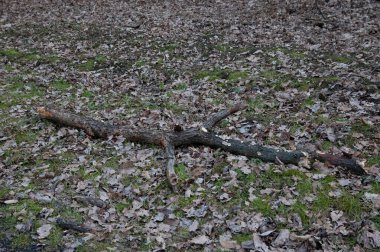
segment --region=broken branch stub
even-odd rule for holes
[[[334,165],[343,167],[353,173],[361,175],[366,173],[365,171],[357,160],[335,155],[321,153],[319,152],[287,151],[280,149],[271,148],[260,145],[255,145],[238,140],[230,139],[225,140],[219,137],[210,131],[217,123],[232,114],[245,108],[245,104],[237,104],[229,109],[223,110],[209,117],[204,124],[202,128],[191,128],[186,130],[169,132],[156,130],[136,130],[125,127],[119,127],[98,121],[88,117],[78,115],[60,111],[45,107],[40,107],[36,109],[41,118],[46,119],[60,125],[82,129],[91,137],[106,139],[114,135],[121,135],[129,141],[146,144],[154,144],[160,146],[164,149],[167,162],[166,174],[169,182],[174,190],[179,182],[174,170],[175,160],[174,150],[177,146],[202,145],[220,149],[238,155],[243,155],[252,158],[256,158],[266,162],[280,162],[286,164],[293,164],[308,167],[309,162],[316,159]]]

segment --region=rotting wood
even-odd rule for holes
[[[182,147],[192,145],[202,145],[214,148],[219,148],[230,153],[259,159],[265,162],[279,162],[285,164],[291,164],[303,166],[308,168],[311,161],[317,160],[331,164],[336,166],[340,166],[355,174],[362,175],[366,173],[362,166],[357,160],[336,155],[326,154],[321,152],[299,151],[301,150],[291,151],[271,148],[260,145],[255,145],[238,140],[230,139],[223,139],[210,131],[217,123],[232,114],[245,108],[245,104],[236,104],[230,108],[219,112],[210,117],[200,128],[192,128],[181,131],[168,132],[156,130],[136,130],[125,127],[120,127],[98,121],[91,118],[61,111],[45,107],[38,107],[37,111],[40,117],[48,120],[60,125],[65,126],[72,127],[84,130],[90,137],[106,139],[113,136],[122,135],[127,141],[149,144],[153,144],[161,146],[164,150],[167,161],[167,166],[166,171],[168,180],[174,190],[177,186],[178,180],[174,171],[175,159],[174,151],[176,147]]]

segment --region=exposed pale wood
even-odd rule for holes
[[[60,125],[83,129],[90,137],[107,139],[109,136],[121,135],[129,141],[134,142],[159,145],[164,149],[167,161],[167,168],[166,170],[168,179],[173,188],[176,188],[178,181],[174,171],[175,157],[174,153],[175,147],[194,145],[203,145],[224,150],[234,154],[246,156],[250,158],[257,158],[267,162],[280,162],[286,164],[293,164],[307,167],[310,162],[315,159],[334,165],[342,167],[355,174],[365,174],[365,171],[357,160],[334,155],[317,152],[291,151],[271,148],[260,145],[253,145],[247,142],[243,142],[239,140],[229,139],[225,140],[210,132],[211,128],[228,116],[240,110],[245,108],[245,104],[238,104],[228,109],[221,111],[213,115],[205,122],[201,128],[192,128],[182,131],[174,132],[168,132],[153,130],[133,130],[126,127],[118,127],[83,116],[64,112],[45,107],[39,107],[37,110],[41,118],[46,119]]]

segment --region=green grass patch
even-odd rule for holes
[[[38,135],[37,133],[30,131],[32,132],[17,132],[15,136],[15,139],[17,144],[26,143],[30,143],[35,142],[36,138],[37,140]]]
[[[186,110],[187,109],[183,106],[175,102],[167,102],[163,104],[163,108],[164,107],[169,110],[173,112],[175,114],[179,114]]]
[[[10,65],[5,65],[4,68],[6,72],[12,72],[16,69]]]
[[[370,219],[373,223],[374,221],[374,224],[378,231],[380,231],[380,216],[378,215],[379,216],[375,216]]]
[[[187,207],[191,205],[195,199],[195,196],[186,197],[182,196],[179,196],[176,201],[176,204],[179,209],[183,209],[181,208]]]
[[[188,87],[189,86],[185,83],[179,83],[175,85],[174,89],[177,90],[186,90]]]
[[[261,173],[259,180],[260,181],[263,188],[268,188],[266,187],[270,186],[274,188],[280,189],[286,186],[293,186],[296,182],[294,181],[293,176],[301,178],[305,178],[303,173],[297,170],[290,170],[283,172],[276,172],[271,168],[262,174]]]
[[[81,96],[83,97],[90,98],[90,99],[94,97],[94,96],[93,92],[92,92],[88,90],[84,90]]]
[[[212,169],[214,173],[222,173],[225,167],[228,166],[228,163],[224,161],[216,163],[215,163]]]
[[[237,178],[238,180],[243,182],[244,185],[249,185],[257,181],[257,176],[253,173],[247,174],[243,173],[240,169],[235,169],[235,171],[237,174]]]
[[[367,207],[361,199],[361,195],[359,194],[353,195],[349,192],[343,192],[342,196],[337,198],[334,203],[334,207],[342,211],[348,215],[350,217],[357,219],[360,217],[361,213],[365,211]]]
[[[223,44],[218,44],[214,46],[214,48],[215,50],[220,52],[223,53],[227,52],[229,49],[230,48],[229,45]]]
[[[1,217],[0,220],[2,229],[9,230],[14,230],[16,225],[18,222],[17,217],[13,216],[7,216],[5,217]],[[3,212],[4,212],[2,207],[0,207],[0,213]]]
[[[170,44],[167,44],[163,46],[160,47],[160,51],[163,52],[172,52],[176,50],[177,46],[177,45],[173,43],[168,43]]]
[[[72,208],[67,206],[63,206],[63,207],[58,210],[57,210],[61,218],[68,219],[77,222],[82,222],[83,218],[82,219],[82,214],[78,212]]]
[[[241,244],[243,242],[247,241],[252,240],[252,233],[241,233],[243,234],[239,234],[233,235],[232,239],[236,241],[237,243]]]
[[[189,172],[188,174],[187,167],[183,164],[177,164],[174,168],[175,172],[179,179],[179,180],[184,181],[188,180],[190,177]]]
[[[130,202],[118,202],[114,204],[114,206],[116,210],[120,215],[126,207],[127,208],[128,208],[132,206],[132,203]]]
[[[16,49],[3,49],[5,50],[0,50],[0,56],[6,57],[9,61],[18,63],[22,63],[22,64],[30,62],[38,61],[42,63],[55,63],[59,61],[60,59],[58,56],[54,55],[41,55],[36,52],[23,52]]]
[[[105,162],[104,167],[112,168],[113,169],[117,169],[120,165],[119,163],[120,157],[114,156],[110,158]]]
[[[260,77],[263,78],[265,80],[266,84],[267,85],[271,87],[275,90],[282,90],[282,84],[286,83],[287,82],[292,81],[295,83],[297,83],[297,79],[296,81],[291,75],[285,74],[282,73],[272,69],[266,69],[262,71],[261,70]]]
[[[105,63],[107,61],[107,57],[103,55],[99,55],[94,58],[91,58],[86,60],[81,63],[77,64],[76,67],[79,71],[92,71],[96,70],[101,67],[101,65]]]
[[[33,200],[29,199],[25,199],[21,200],[15,204],[8,205],[1,207],[0,206],[0,211],[11,213],[16,212],[18,212],[24,209],[25,209],[34,213],[39,213],[42,209],[43,207],[44,206],[39,203]]]
[[[34,83],[30,82],[31,83],[25,83],[20,77],[8,78],[4,84],[5,90],[5,94],[0,94],[0,109],[7,109],[15,105],[21,104],[25,103],[26,100],[30,101],[32,99],[43,95],[43,90]]]
[[[340,63],[348,64],[352,63],[352,59],[350,57],[343,55],[333,55],[329,58],[334,61]]]
[[[4,188],[0,188],[0,199],[2,199],[8,196],[11,190],[8,188],[2,187]]]
[[[262,109],[266,106],[265,105],[264,101],[262,97],[259,96],[255,98],[250,98],[247,102],[248,106],[248,110]]]
[[[59,79],[52,81],[52,83],[51,84],[54,89],[61,91],[65,91],[71,87],[71,84],[67,81],[63,79]]]
[[[90,180],[94,181],[99,175],[100,177],[102,173],[101,172],[99,169],[92,170],[90,171],[85,168],[86,167],[81,166],[79,169],[79,173],[80,179],[85,180]]]
[[[267,200],[261,198],[257,198],[252,201],[251,205],[254,211],[258,212],[263,214],[264,216],[269,217],[274,215],[274,211],[272,210],[270,205],[267,201]]]
[[[325,193],[319,193],[318,192],[317,197],[313,203],[312,207],[312,211],[317,213],[326,214],[330,209],[332,205],[332,199]]]
[[[144,100],[138,97],[136,97],[127,95],[123,98],[122,103],[126,109],[130,110],[133,109],[137,111],[141,111],[145,109],[151,109],[149,110],[158,109],[159,107],[159,106],[153,102],[152,102],[148,100]]]
[[[265,50],[269,52],[274,52],[279,51],[290,57],[292,59],[298,60],[307,58],[306,57],[305,52],[304,52],[300,50],[288,48],[282,47],[277,47],[273,48],[268,49],[270,50]]]
[[[80,71],[94,71],[95,69],[95,64],[96,66],[95,60],[90,60],[92,59],[85,61],[77,65],[77,69]]]
[[[371,192],[378,194],[380,194],[380,183],[376,181],[374,182],[372,182],[371,186],[372,188],[371,187]]]
[[[299,201],[297,201],[293,206],[292,204],[290,211],[298,214],[301,219],[302,223],[305,227],[308,227],[310,224],[310,220],[308,216],[307,215],[307,207]]]
[[[334,146],[332,142],[328,141],[323,141],[322,144],[322,149],[325,151],[329,150]]]
[[[353,147],[357,140],[350,134],[348,135],[347,135],[342,139],[342,143],[347,146],[352,147]]]
[[[47,242],[49,249],[55,250],[55,249],[59,250],[58,249],[62,242],[63,236],[63,231],[59,228],[54,226],[51,230],[49,235],[47,238]]]
[[[297,184],[296,188],[298,192],[302,195],[306,195],[311,193],[312,191],[312,184],[310,180],[309,179],[305,179],[301,181]]]
[[[371,136],[374,132],[375,134],[376,128],[374,126],[370,125],[367,124],[361,121],[360,121],[353,123],[351,126],[352,131],[356,132],[361,133],[366,136]]]
[[[11,243],[11,247],[15,250],[22,250],[26,248],[30,247],[30,246],[33,242],[31,235],[28,233],[19,233],[12,238]]]
[[[374,157],[370,157],[367,162],[368,167],[369,166],[372,166],[378,164],[380,164],[380,156],[372,156]]]
[[[17,60],[17,59],[22,57],[25,54],[15,49],[6,49],[4,50],[0,50],[0,56],[4,56],[8,58],[8,60],[13,61]]]
[[[144,60],[140,59],[141,60],[136,61],[135,65],[134,63],[135,67],[139,68],[145,66],[145,64],[146,64]]]
[[[303,104],[305,107],[309,107],[313,106],[315,102],[314,102],[313,98],[309,97],[304,100]]]
[[[232,82],[235,82],[241,79],[245,79],[248,77],[248,73],[244,71],[236,71],[229,69],[213,69],[211,70],[203,70],[198,72],[195,76],[196,79],[201,79],[208,78],[209,81],[221,80],[222,79]]]
[[[114,245],[110,242],[105,241],[101,242],[97,241],[91,241],[90,243],[81,245],[76,248],[75,251],[78,252],[100,252],[117,251],[117,250]],[[144,251],[143,249],[142,251]],[[148,251],[147,249],[146,251]]]

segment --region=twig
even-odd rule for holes
[[[65,219],[61,218],[57,218],[56,221],[57,225],[63,229],[67,229],[72,230],[83,233],[90,232],[92,231],[92,229],[83,225],[70,220]]]

